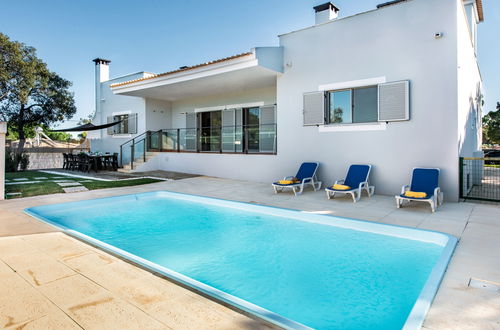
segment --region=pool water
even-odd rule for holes
[[[399,329],[403,327],[433,270],[442,258],[450,238],[441,234],[294,211],[166,192],[155,192],[28,208],[28,213],[63,228],[80,233],[195,280],[211,287],[260,307],[270,312],[308,327],[320,329]]]

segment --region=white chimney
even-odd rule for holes
[[[328,22],[337,18],[338,17],[339,9],[334,5],[330,2],[328,2],[321,5],[319,5],[314,7],[315,13],[315,23],[316,25]]]
[[[109,64],[111,61],[99,58],[97,58],[92,61],[95,63],[95,73],[96,83],[99,82],[103,82],[109,80]]]
[[[101,83],[109,80],[109,64],[111,61],[99,58],[97,58],[92,61],[95,63],[95,111],[94,116],[92,120],[93,123],[98,125],[100,124],[104,124],[106,119],[102,118],[101,103]],[[101,130],[100,134],[102,139],[103,130]]]

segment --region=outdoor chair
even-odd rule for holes
[[[71,170],[75,170],[78,169],[78,159],[76,155],[69,153],[71,154],[67,154],[68,158],[68,165],[67,169]]]
[[[90,172],[90,168],[91,169],[93,164],[91,159],[88,155],[84,154],[79,154],[78,157],[78,170],[84,172]]]
[[[283,179],[272,184],[275,193],[281,192],[285,189],[292,189],[294,195],[302,194],[305,185],[311,185],[315,191],[321,188],[321,181],[317,181],[316,172],[320,163],[314,162],[306,162],[301,164],[300,168],[295,176],[288,176]]]
[[[118,168],[118,155],[120,154],[116,153],[113,153],[113,155],[111,161],[111,168],[116,171]]]
[[[374,193],[375,187],[368,184],[369,176],[371,169],[371,165],[363,164],[354,164],[349,167],[347,175],[345,179],[335,181],[334,185],[325,189],[328,200],[335,196],[335,194],[350,194],[355,202],[359,201],[363,190],[365,190],[370,198]]]
[[[440,168],[414,168],[412,174],[411,184],[402,186],[401,194],[395,196],[398,209],[405,203],[408,203],[412,201],[427,202],[431,205],[432,212],[435,212],[436,208],[443,204],[443,194],[439,186],[439,178]]]
[[[63,169],[69,169],[69,163],[70,165],[69,156],[67,153],[63,153]]]

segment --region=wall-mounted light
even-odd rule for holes
[[[443,33],[441,32],[437,32],[434,34],[434,38],[437,39],[441,39],[443,37]]]

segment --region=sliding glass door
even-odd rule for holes
[[[212,111],[208,112],[204,112],[198,113],[199,130],[200,146],[200,151],[207,152],[220,152],[221,148],[221,111]]]

